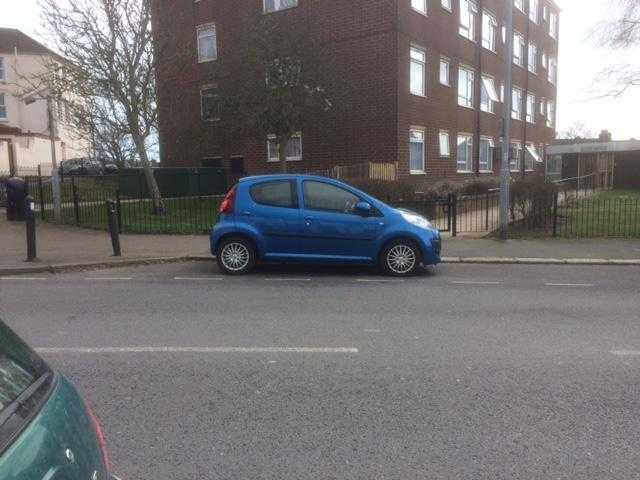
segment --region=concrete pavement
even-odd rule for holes
[[[239,479],[254,478],[525,479],[628,479],[640,476],[637,439],[640,435],[640,405],[637,400],[637,373],[640,366],[640,303],[636,269],[619,267],[442,265],[424,276],[403,280],[381,278],[368,269],[323,269],[268,267],[242,278],[221,277],[211,264],[199,262],[97,272],[0,279],[0,315],[34,346],[49,348],[45,357],[78,383],[102,419],[116,472],[128,479]],[[296,352],[297,347],[327,348],[326,353]]]

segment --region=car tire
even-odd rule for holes
[[[248,273],[255,267],[256,261],[256,253],[255,248],[251,242],[244,238],[240,237],[230,237],[223,240],[217,250],[216,260],[220,270],[224,273],[230,275],[240,275]]]
[[[392,276],[401,277],[415,275],[419,269],[421,264],[421,252],[413,241],[402,239],[398,239],[387,244],[383,250],[380,257],[380,265],[385,274]]]

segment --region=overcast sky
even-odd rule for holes
[[[559,68],[558,118],[558,131],[562,132],[578,121],[584,122],[587,128],[596,133],[606,128],[612,131],[615,139],[640,138],[640,124],[632,114],[640,104],[640,86],[628,93],[620,99],[598,98],[603,86],[597,84],[597,74],[609,65],[617,63],[640,62],[640,55],[620,52],[613,52],[597,47],[589,35],[595,24],[605,18],[610,10],[610,0],[556,0],[562,9]],[[14,5],[12,9],[4,9],[0,18],[0,26],[19,28],[26,33],[41,39],[41,30],[37,0],[7,0]]]

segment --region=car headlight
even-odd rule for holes
[[[405,220],[415,226],[426,229],[433,229],[433,225],[425,218],[421,216],[411,213],[403,212],[402,215]]]

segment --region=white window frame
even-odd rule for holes
[[[426,96],[426,69],[427,71],[426,62],[426,49],[413,45],[410,48],[410,93],[413,95],[424,97]],[[414,68],[421,68],[421,88],[419,91],[414,88],[413,81],[413,76]],[[421,54],[422,59],[417,57]]]
[[[458,75],[458,105],[467,108],[474,109],[475,93],[475,70],[460,64]],[[462,79],[463,72],[466,74],[465,81]]]
[[[549,35],[553,38],[557,40],[558,39],[559,27],[559,15],[555,12],[550,10],[549,15]]]
[[[550,11],[549,7],[546,3],[544,4],[543,5],[543,19],[544,21],[548,21],[549,15],[549,11]]]
[[[279,153],[280,145],[275,143],[275,135],[271,134],[267,136],[267,163],[275,163],[280,161],[279,157]],[[300,155],[294,156],[286,156],[285,161],[289,162],[302,161],[303,157],[302,132],[298,132],[289,139],[287,143],[288,143],[295,139],[300,142]],[[272,155],[272,151],[274,151],[275,155]]]
[[[493,156],[495,147],[495,143],[492,137],[485,136],[481,136],[480,141],[480,148],[479,169],[480,173],[493,173]],[[489,148],[487,161],[483,163],[483,142],[489,144]]]
[[[555,57],[549,57],[548,60],[548,81],[553,84],[555,85],[557,81],[557,61]]]
[[[546,100],[543,96],[540,100],[540,114],[542,117],[546,117]]]
[[[521,171],[522,163],[522,144],[519,140],[511,141],[511,145],[509,151],[509,166],[510,172],[515,173]],[[512,158],[512,151],[514,147],[517,154],[515,158],[516,159]],[[512,162],[513,159],[516,162]]]
[[[543,157],[534,142],[528,142],[525,146],[525,159],[527,154],[531,156],[533,160],[533,168],[526,168],[526,165],[525,166],[526,171],[535,171],[535,165],[538,164],[543,163]],[[524,163],[526,164],[526,159]]]
[[[536,113],[536,96],[532,93],[527,93],[526,110],[526,119],[527,123],[534,124],[536,123],[535,119]]]
[[[478,14],[478,7],[475,0],[460,0],[459,34],[463,37],[473,42],[476,42],[476,18]],[[465,19],[465,23],[463,23],[463,19]],[[468,20],[468,26],[466,23]]]
[[[412,10],[422,15],[427,16],[427,0],[411,0],[411,6]]]
[[[530,72],[534,74],[537,74],[537,57],[538,53],[537,49],[537,45],[533,43],[529,43],[528,48],[528,52],[527,59],[529,73]]]
[[[552,100],[547,100],[547,117],[546,121],[547,127],[552,128],[556,127],[555,126],[555,102]]]
[[[6,64],[4,56],[0,56],[0,82],[6,82]]]
[[[522,13],[526,13],[524,11],[524,4],[525,4],[524,0],[513,0],[514,2],[514,7],[521,11]]]
[[[539,1],[537,0],[529,0],[529,17],[530,19],[533,23],[538,24],[539,22]]]
[[[448,130],[439,130],[439,149],[440,157],[444,158],[448,158],[451,156],[450,139],[450,135]]]
[[[512,90],[512,119],[517,120],[522,120],[523,118],[522,104],[524,100],[524,91],[521,87],[514,86]]]
[[[442,8],[450,12],[452,12],[453,9],[452,4],[452,0],[441,0],[441,4]]]
[[[218,56],[217,37],[217,29],[215,23],[200,24],[196,28],[197,50],[198,58],[198,62],[201,63],[209,62],[217,60]],[[207,57],[203,56],[201,45],[201,41],[207,40],[211,38],[213,39],[213,56]],[[213,33],[203,34],[209,31]]]
[[[267,14],[276,12],[290,9],[298,6],[298,0],[291,0],[295,3],[292,5],[282,6],[282,0],[274,0],[274,8],[270,10],[267,9],[267,0],[263,0],[263,14]],[[283,1],[289,1],[285,0]]]
[[[547,53],[543,50],[541,56],[541,65],[543,69],[547,69],[548,67],[548,57]]]
[[[496,43],[498,31],[498,23],[496,18],[494,14],[486,10],[483,10],[482,15],[482,47],[492,52],[496,53]]]
[[[497,91],[495,87],[494,78],[490,76],[486,75],[482,75],[481,80],[481,96],[480,107],[481,111],[488,113],[495,113],[495,103],[500,103],[500,98]]]
[[[474,137],[472,134],[464,133],[459,133],[457,137],[456,160],[457,169],[457,173],[473,173],[473,145]],[[463,166],[465,167],[461,169],[461,165],[459,151],[460,147],[465,140],[467,141],[466,161]]]
[[[423,174],[425,173],[426,163],[426,157],[425,138],[426,140],[425,129],[422,127],[411,127],[409,134],[409,142],[410,146],[409,151],[409,164],[410,174],[414,175]],[[421,143],[421,157],[422,169],[414,169],[412,163],[411,153],[412,153],[411,145],[415,143]],[[414,135],[416,139],[417,137],[421,137],[421,142],[414,141]]]
[[[0,92],[0,120],[6,120],[8,119],[8,115],[6,101],[6,95],[4,92]]]
[[[439,67],[439,78],[440,84],[449,87],[451,86],[451,63],[450,59],[445,57],[441,57]],[[443,73],[446,73],[446,78],[443,78]],[[443,68],[446,68],[446,72],[443,71]]]
[[[525,64],[526,48],[526,44],[524,36],[518,32],[514,30],[513,47],[513,63],[516,65],[524,68]]]

